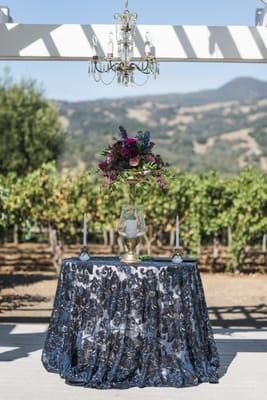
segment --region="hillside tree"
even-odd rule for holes
[[[20,83],[14,83],[11,79],[5,78],[0,83],[0,174],[6,175],[10,172],[14,172],[18,175],[22,176],[39,168],[42,164],[50,161],[57,160],[63,149],[65,135],[60,124],[56,108],[52,103],[45,99],[41,89],[39,89],[34,81],[28,80],[21,81]]]

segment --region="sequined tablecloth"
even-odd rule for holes
[[[200,276],[196,262],[184,262],[177,266],[168,261],[148,261],[134,266],[123,264],[116,258],[95,258],[83,263],[77,258],[63,260],[52,315],[42,355],[42,361],[47,371],[59,374],[69,384],[101,389],[155,386],[180,387],[196,385],[203,382],[218,383],[219,358],[210,323]]]

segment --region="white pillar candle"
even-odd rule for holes
[[[179,216],[177,213],[176,220],[176,248],[180,247],[180,239],[179,234],[180,236],[179,221]]]
[[[134,238],[137,237],[137,220],[135,219],[131,220],[127,220],[126,223],[126,237],[130,238]]]
[[[108,55],[111,55],[109,56],[113,55],[114,51],[113,33],[111,31],[110,33],[108,45]]]
[[[85,213],[84,214],[83,229],[83,246],[87,246],[87,217]]]

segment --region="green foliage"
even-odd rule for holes
[[[6,222],[7,217],[6,210],[6,204],[8,197],[8,191],[5,180],[0,175],[0,228],[3,227],[5,227],[7,220]]]
[[[58,114],[54,105],[48,101],[44,99],[42,93],[33,81],[23,81],[18,84],[14,83],[7,77],[4,82],[0,82],[0,152],[1,156],[0,167],[0,173],[6,175],[10,172],[16,172],[16,174],[22,176],[29,172],[34,170],[46,162],[56,160],[63,150],[64,136],[58,118]]]
[[[175,217],[178,212],[181,223],[181,241],[190,251],[191,255],[196,253],[202,239],[225,232],[227,228],[231,228],[233,239],[231,250],[231,267],[237,267],[240,253],[248,245],[254,245],[259,242],[267,230],[267,176],[257,169],[248,168],[235,178],[225,178],[214,172],[199,176],[184,172],[177,172],[171,171],[168,178],[168,191],[164,193],[152,179],[146,185],[138,184],[136,194],[137,203],[144,204],[146,220],[148,227],[147,242],[152,243],[159,237],[165,236],[175,229]],[[117,185],[116,190],[110,191],[104,190],[99,179],[90,173],[85,172],[75,176],[66,171],[60,175],[57,171],[54,163],[49,163],[24,177],[17,177],[13,174],[0,178],[0,228],[10,227],[16,224],[23,226],[26,230],[35,225],[42,227],[52,226],[57,230],[62,238],[75,236],[77,228],[81,228],[84,213],[87,214],[90,231],[97,232],[116,228],[122,204],[128,202],[127,185]]]
[[[266,175],[255,169],[249,168],[242,172],[239,178],[235,183],[235,194],[233,202],[233,205],[229,211],[229,221],[232,227],[234,234],[234,240],[232,250],[232,255],[233,257],[232,264],[235,264],[239,255],[246,245],[253,245],[255,241],[260,239],[267,230],[267,179]]]
[[[201,234],[209,236],[219,231],[224,228],[227,228],[230,224],[229,212],[233,206],[233,202],[235,194],[233,183],[237,179],[223,178],[216,172],[213,171],[200,177],[201,193],[201,214],[200,218],[201,222]]]

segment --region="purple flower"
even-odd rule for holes
[[[149,153],[146,155],[146,158],[147,162],[152,163],[154,163],[156,159],[155,158],[153,154]]]
[[[128,146],[131,146],[137,143],[138,139],[136,138],[134,138],[130,137],[132,138],[128,138],[125,140],[125,144]]]
[[[126,140],[128,138],[128,134],[126,130],[123,126],[119,126],[119,128],[122,139]]]
[[[143,146],[145,151],[148,147],[149,147],[151,135],[149,131],[146,131],[144,134],[144,144]]]

